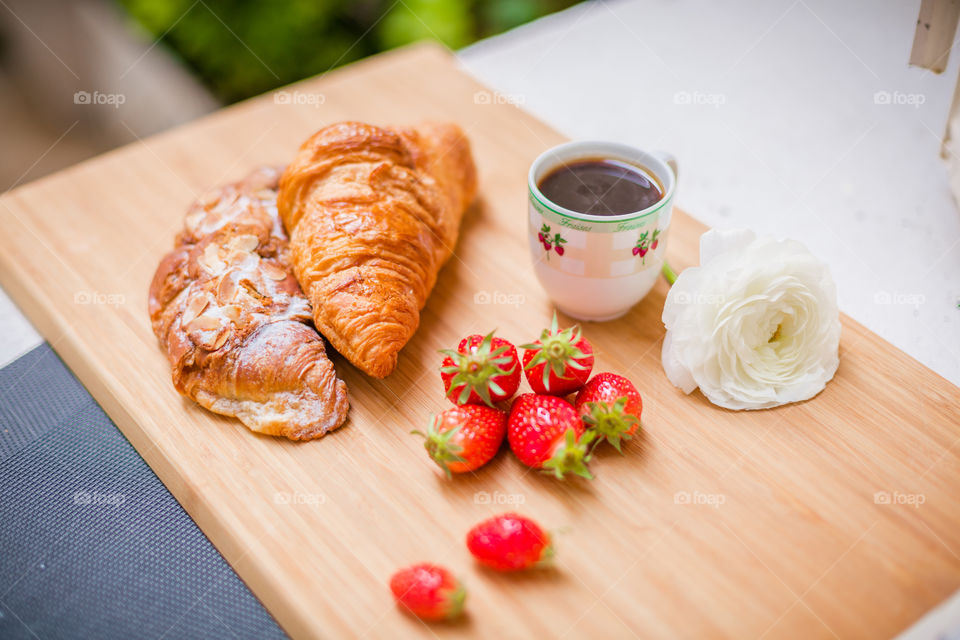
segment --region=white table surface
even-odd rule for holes
[[[838,284],[841,309],[955,384],[960,383],[960,214],[950,192],[945,164],[938,154],[960,59],[958,50],[942,76],[907,66],[919,2],[894,1],[771,0],[750,1],[591,1],[464,49],[459,58],[472,74],[572,137],[612,139],[673,152],[681,160],[677,205],[711,227],[750,227],[760,233],[796,238],[829,263]],[[40,342],[41,338],[0,291],[0,367]],[[876,104],[877,91],[890,96],[892,104]]]
[[[760,233],[798,239],[829,263],[838,285],[841,309],[955,384],[960,384],[960,215],[951,194],[940,145],[960,62],[959,49],[942,76],[907,66],[919,2],[802,0],[739,1],[691,0],[631,1],[593,1],[471,46],[460,53],[462,64],[478,78],[573,138],[613,139],[675,153],[681,164],[677,205],[711,227],[749,227]],[[0,291],[0,366],[37,345],[42,340],[13,304]],[[935,616],[914,627],[910,637],[934,637],[949,618],[958,625],[960,598],[956,597]]]
[[[842,310],[952,382],[960,385],[960,213],[949,191],[946,166],[938,154],[960,62],[960,45],[941,76],[907,65],[920,2],[804,0],[736,1],[690,0],[674,1],[591,2],[474,45],[460,54],[469,72],[571,137],[620,140],[646,148],[670,150],[680,161],[677,205],[711,227],[750,227],[759,233],[798,239],[832,266]],[[893,101],[923,101],[921,105],[875,103],[876,92],[888,92]]]

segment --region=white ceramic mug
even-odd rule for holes
[[[648,152],[620,143],[596,141],[578,141],[559,145],[543,153],[533,162],[528,175],[529,201],[529,244],[537,277],[548,294],[562,312],[577,319],[592,321],[607,321],[623,315],[651,290],[661,270],[670,221],[677,177],[676,162],[672,155],[661,152]],[[593,158],[612,159],[645,168],[661,182],[664,195],[658,202],[640,211],[616,216],[589,215],[576,212],[553,203],[541,193],[537,185],[552,169],[579,160]],[[549,239],[541,242],[541,234]]]

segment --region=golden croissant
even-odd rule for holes
[[[421,311],[445,261],[452,255],[462,216],[476,194],[476,172],[467,140],[460,128],[452,124],[426,124],[412,128],[385,128],[357,122],[345,122],[324,127],[307,140],[281,177],[277,207],[290,236],[290,257],[296,277],[313,307],[314,324],[327,340],[354,365],[371,376],[384,377],[396,367],[399,352],[417,330]]]
[[[336,377],[333,365],[326,355],[323,340],[310,325],[310,307],[291,272],[287,256],[287,239],[276,212],[277,170],[266,168],[255,171],[241,182],[218,189],[192,206],[174,249],[161,261],[150,287],[149,310],[154,331],[168,355],[176,390],[214,412],[236,417],[255,432],[301,440],[319,437],[343,424],[348,408],[346,385]]]

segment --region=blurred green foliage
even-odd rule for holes
[[[386,49],[425,39],[435,39],[455,49],[572,5],[578,0],[172,0],[117,0],[139,25],[178,54],[224,102],[231,102],[264,92]]]

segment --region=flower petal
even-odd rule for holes
[[[756,236],[754,232],[746,229],[724,230],[711,229],[702,235],[700,241],[700,259],[701,265],[706,265],[717,256],[723,253],[740,251],[744,249],[756,240]]]
[[[693,392],[698,386],[690,371],[680,362],[672,348],[672,336],[668,333],[665,337],[661,354],[663,367],[666,374],[671,383],[683,390],[687,394]]]

